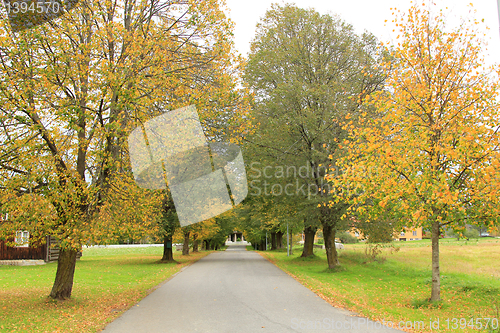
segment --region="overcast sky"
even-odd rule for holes
[[[344,20],[353,25],[357,32],[361,33],[366,29],[374,34],[382,41],[389,42],[395,37],[392,33],[393,26],[387,25],[383,22],[387,19],[390,25],[391,19],[391,8],[397,8],[405,12],[410,6],[410,0],[294,0],[289,2],[303,8],[313,8],[323,14],[330,13],[338,14]],[[475,16],[478,20],[484,19],[484,26],[488,26],[490,30],[485,30],[489,36],[488,49],[489,56],[487,58],[489,63],[500,62],[500,39],[497,0],[435,0],[439,8],[445,9],[446,7],[457,17],[466,17],[470,16],[468,4],[472,3],[476,11]],[[229,16],[235,24],[235,39],[236,47],[245,57],[249,51],[251,41],[254,36],[256,24],[274,2],[284,3],[280,0],[253,0],[249,1],[239,0],[225,0],[230,11]],[[454,20],[450,14],[450,21]]]

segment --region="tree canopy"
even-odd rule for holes
[[[2,210],[9,212],[10,220],[0,225],[0,233],[8,238],[13,230],[30,230],[32,236],[39,239],[49,234],[57,236],[61,241],[61,253],[51,297],[64,299],[70,297],[77,250],[90,238],[109,237],[109,229],[101,227],[103,210],[107,201],[119,198],[111,191],[122,188],[126,192],[140,194],[131,180],[126,139],[131,130],[150,118],[168,110],[191,104],[196,105],[208,136],[214,140],[222,136],[236,139],[245,126],[248,107],[244,94],[236,88],[240,59],[232,50],[231,25],[217,0],[201,1],[188,0],[151,2],[102,1],[82,0],[68,13],[48,23],[14,34],[4,19],[0,24],[0,65],[3,75],[0,80],[0,136],[3,142],[0,148],[0,195]],[[43,219],[24,219],[24,215],[43,214]],[[17,204],[19,196],[27,204],[19,210]],[[46,204],[41,207],[29,204],[29,199]],[[140,228],[134,218],[125,220],[132,223],[131,228]]]
[[[432,232],[432,301],[440,300],[439,253],[439,240],[443,226],[464,231],[466,224],[485,224],[491,227],[498,225],[499,207],[498,192],[500,188],[498,173],[499,162],[498,81],[498,67],[485,68],[481,55],[484,45],[476,28],[478,21],[465,21],[455,29],[447,28],[444,14],[418,4],[412,7],[406,16],[396,15],[396,23],[400,30],[399,41],[394,50],[394,63],[386,65],[388,77],[385,90],[374,94],[370,101],[374,110],[372,115],[365,115],[360,121],[360,126],[344,125],[350,132],[350,139],[343,144],[350,153],[338,161],[343,172],[335,181],[344,189],[335,199],[348,200],[352,211],[372,219],[385,214],[392,217],[399,227],[424,227]]]
[[[377,64],[385,55],[373,35],[366,33],[359,36],[354,32],[354,28],[336,16],[322,15],[312,9],[307,10],[286,4],[281,6],[274,4],[257,26],[256,36],[252,43],[244,77],[245,81],[255,94],[256,104],[253,114],[259,126],[254,136],[246,139],[259,148],[268,166],[280,166],[284,168],[307,169],[306,175],[298,177],[297,187],[305,187],[304,193],[294,188],[303,203],[299,209],[309,216],[316,216],[318,220],[306,219],[306,227],[317,227],[317,220],[328,230],[325,234],[333,242],[326,245],[330,268],[338,264],[334,243],[335,230],[344,228],[340,219],[346,207],[342,202],[335,207],[328,206],[330,186],[324,179],[329,167],[340,155],[339,145],[347,133],[340,124],[348,115],[357,113],[366,96],[382,87],[385,78]],[[292,200],[290,206],[295,205]]]

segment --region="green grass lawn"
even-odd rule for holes
[[[302,248],[295,248],[292,256],[286,257],[286,251],[269,251],[260,253],[333,305],[351,310],[378,321],[393,322],[396,326],[400,321],[411,322],[412,332],[431,332],[428,320],[440,318],[440,332],[475,332],[472,327],[479,327],[479,322],[472,324],[469,319],[484,318],[496,318],[500,321],[500,239],[485,239],[470,241],[445,239],[440,242],[441,264],[441,290],[442,302],[438,304],[430,304],[425,300],[430,297],[431,285],[431,249],[429,240],[402,242],[397,242],[393,245],[401,248],[397,253],[386,248],[381,255],[384,259],[377,261],[369,261],[365,254],[366,244],[345,245],[345,250],[340,251],[341,268],[334,272],[327,271],[325,250],[315,249],[316,257],[308,259],[300,258]],[[425,326],[415,330],[418,321],[423,321]],[[500,329],[494,330],[489,329],[482,332],[500,332]],[[481,320],[484,326],[487,320]]]
[[[156,286],[177,272],[183,267],[210,253],[205,251],[184,256],[175,251],[174,258],[180,264],[170,264],[160,263],[163,247],[143,247],[141,248],[94,248],[84,249],[82,258],[77,262],[72,295],[72,299],[67,301],[54,301],[48,298],[55,276],[57,264],[53,263],[40,266],[0,266],[0,332],[95,332],[103,329],[106,325],[149,293]]]

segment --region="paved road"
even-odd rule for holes
[[[375,332],[398,332],[357,316],[351,312],[335,308],[306,288],[255,252],[246,251],[244,246],[232,245],[226,251],[214,253],[207,256],[185,269],[107,326],[103,332],[109,333],[146,332],[200,332],[235,333],[270,332],[274,333],[289,332],[354,332],[358,333]]]

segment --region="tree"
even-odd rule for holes
[[[266,209],[263,209],[262,197],[258,197],[250,195],[235,209],[235,220],[236,228],[243,231],[243,235],[246,241],[250,242],[254,249],[259,250],[266,250],[266,224],[261,221]]]
[[[92,225],[92,229],[88,230],[80,230],[84,233],[87,244],[103,244],[115,242],[153,240],[158,231],[159,221],[161,215],[158,210],[161,200],[159,196],[154,195],[153,191],[140,188],[136,185],[131,173],[123,173],[114,176],[106,196],[106,201],[101,204],[99,208],[99,213],[93,217]]]
[[[173,238],[176,231],[180,226],[179,220],[175,211],[175,206],[171,196],[167,188],[166,190],[161,191],[161,217],[159,222],[160,224],[160,236],[163,237],[163,241],[164,245],[163,254],[161,261],[166,263],[175,262],[173,258]]]
[[[341,197],[349,199],[353,211],[373,218],[385,214],[392,216],[399,226],[422,226],[432,232],[432,284],[431,301],[440,301],[439,240],[443,226],[457,230],[464,230],[466,224],[487,224],[491,228],[498,224],[499,206],[498,192],[500,188],[498,173],[499,162],[498,91],[498,84],[484,67],[481,55],[483,44],[475,27],[477,21],[462,22],[455,30],[445,30],[445,18],[442,13],[436,13],[417,4],[410,9],[406,16],[397,17],[396,22],[400,30],[400,40],[394,51],[395,60],[392,71],[388,72],[387,89],[375,95],[372,101],[376,111],[371,117],[366,117],[361,127],[351,127],[351,139],[345,146],[352,153],[339,163],[345,171],[337,184],[345,186]]]
[[[259,148],[254,145],[246,143],[245,147],[245,160],[250,167],[247,170],[247,177],[249,184],[249,190],[248,197],[240,208],[235,210],[239,228],[247,232],[244,237],[253,244],[264,250],[266,246],[266,237],[272,251],[284,247],[283,235],[286,231],[286,225],[288,224],[296,229],[297,225],[302,225],[303,218],[307,213],[307,208],[302,198],[289,189],[304,181],[296,177],[292,171],[288,176],[282,165],[277,165],[274,159],[263,155]]]
[[[200,223],[202,224],[195,224],[191,226],[193,242],[193,252],[199,252],[199,239],[203,234],[204,228],[209,228],[209,226],[204,223]]]
[[[214,221],[217,228],[212,229],[216,232],[211,232],[210,238],[208,238],[208,242],[213,249],[218,250],[223,246],[224,246],[228,236],[235,228],[234,217],[234,211],[228,211],[214,218]]]
[[[262,154],[273,158],[276,164],[296,169],[306,168],[308,174],[301,177],[297,194],[309,215],[317,217],[324,229],[328,265],[331,269],[338,264],[334,242],[336,230],[342,230],[344,224],[341,219],[346,204],[328,205],[331,189],[324,179],[330,165],[339,157],[339,143],[346,134],[339,124],[347,114],[357,112],[366,95],[381,88],[384,79],[380,69],[376,69],[379,48],[373,35],[365,33],[361,36],[356,35],[352,26],[333,16],[320,14],[313,10],[304,10],[291,5],[280,6],[275,4],[258,25],[256,36],[252,44],[244,79],[254,92],[256,97],[254,116],[259,125],[255,135],[246,139],[262,149]],[[314,237],[314,231],[317,227],[316,220],[306,219],[305,234]],[[301,194],[301,185],[305,190]]]
[[[369,243],[389,243],[393,241],[395,231],[394,227],[397,223],[383,216],[375,220],[368,220],[361,218],[357,219],[351,224],[355,229],[359,230],[363,237]]]
[[[319,224],[317,219],[312,218],[309,216],[305,217],[304,218],[304,246],[303,251],[301,255],[301,257],[306,257],[313,256],[314,254],[314,238],[319,227]]]
[[[239,97],[240,93],[228,88],[234,85],[232,72],[238,65],[231,48],[231,26],[216,0],[198,1],[191,0],[140,2],[82,0],[67,14],[49,23],[15,34],[11,32],[5,20],[0,23],[0,46],[2,77],[0,83],[0,135],[3,141],[0,151],[0,185],[2,210],[20,213],[1,226],[2,235],[17,229],[29,229],[33,237],[40,239],[48,234],[56,235],[61,241],[57,272],[50,296],[56,299],[65,299],[71,296],[77,252],[88,239],[89,234],[106,238],[96,223],[101,209],[110,200],[107,196],[117,173],[130,173],[126,144],[127,134],[146,120],[166,110],[195,101],[208,125],[217,133],[220,119],[231,119],[230,125],[240,120],[246,109],[233,104],[234,98],[229,98],[229,105],[219,103],[218,98]],[[21,214],[15,207],[19,196],[41,197],[50,203],[46,218],[37,221],[22,219]],[[219,83],[201,91],[200,86],[207,82]],[[205,79],[199,76],[201,66],[208,74]],[[216,72],[226,73],[217,79]]]
[[[182,255],[189,255],[190,236],[191,230],[190,226],[187,226],[182,228],[183,238],[183,246]]]

